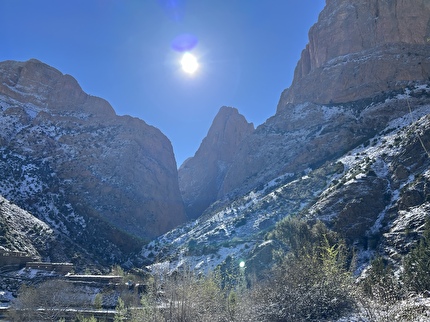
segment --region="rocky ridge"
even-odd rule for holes
[[[112,108],[105,100],[85,94],[72,77],[36,60],[24,62],[7,61],[0,64],[0,121],[2,128],[0,135],[0,167],[2,175],[0,182],[0,194],[33,214],[101,260],[115,260],[138,248],[141,243],[171,229],[185,220],[185,214],[179,190],[176,165],[170,141],[157,129],[138,119],[127,116],[117,116]],[[74,249],[68,252],[73,257]]]
[[[430,53],[429,49],[430,3],[424,0],[414,2],[398,0],[390,1],[370,1],[330,0],[326,5],[318,20],[309,33],[310,40],[297,66],[293,83],[281,96],[276,113],[242,141],[218,191],[218,199],[195,221],[172,231],[150,243],[142,252],[142,259],[156,259],[171,270],[188,263],[197,269],[211,269],[230,256],[267,264],[271,252],[263,250],[274,246],[272,241],[264,241],[264,235],[282,218],[294,214],[313,220],[319,219],[343,235],[351,246],[358,247],[361,263],[366,263],[375,252],[388,257],[397,264],[419,235],[428,212],[428,144],[430,93]]]
[[[412,112],[391,121],[381,132],[338,157],[325,162],[317,167],[294,173],[286,173],[229,202],[213,204],[202,217],[186,225],[181,226],[153,241],[143,249],[141,256],[143,261],[149,263],[156,258],[158,264],[151,266],[173,271],[186,264],[197,270],[207,271],[212,269],[229,257],[238,262],[246,258],[248,269],[257,273],[268,267],[272,257],[272,250],[277,247],[274,240],[266,240],[266,235],[280,219],[293,214],[311,220],[321,220],[334,230],[340,233],[357,252],[359,273],[376,253],[388,257],[397,265],[417,239],[422,229],[429,210],[430,186],[429,176],[430,162],[430,99]],[[417,93],[430,93],[430,83],[390,97],[378,104],[386,106],[394,102],[406,104]]]
[[[245,117],[238,113],[238,109],[227,107],[222,107],[216,116],[209,130],[207,135],[202,142],[194,157],[187,159],[178,170],[180,190],[185,204],[187,214],[189,218],[194,219],[200,216],[207,207],[217,199],[219,190],[228,168],[232,162],[237,150],[244,139],[254,131],[254,125],[246,121]]]
[[[309,31],[309,43],[298,63],[292,84],[281,96],[276,113],[244,140],[226,174],[218,193],[218,199],[234,197],[287,172],[302,171],[308,167],[313,167],[339,155],[372,137],[384,128],[389,121],[408,113],[408,107],[394,102],[389,106],[377,104],[396,93],[402,93],[407,87],[426,83],[430,76],[429,34],[430,16],[430,6],[427,0],[420,0],[412,3],[405,1],[367,1],[357,2],[345,0],[328,1],[317,22]],[[344,107],[341,112],[336,107]],[[302,135],[306,132],[308,137]]]
[[[285,173],[296,173],[309,168],[315,168],[327,161],[339,156],[371,138],[386,127],[389,122],[408,113],[410,105],[412,111],[428,101],[427,93],[417,93],[409,99],[409,104],[402,100],[388,100],[392,96],[401,95],[402,91],[394,91],[370,98],[341,104],[328,104],[324,105],[311,103],[289,104],[279,109],[276,115],[257,128],[254,133],[244,140],[235,157],[236,162],[232,163],[227,172],[219,193],[219,197],[233,198],[238,194],[243,193],[262,183],[269,181]]]

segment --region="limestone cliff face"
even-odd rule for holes
[[[426,0],[368,0],[362,1],[340,0],[328,0],[324,9],[321,13],[318,21],[309,31],[309,43],[302,53],[301,58],[296,68],[294,80],[290,88],[283,93],[279,106],[281,107],[288,103],[296,103],[309,102],[325,104],[332,102],[336,103],[356,100],[372,96],[383,91],[389,91],[400,88],[409,81],[426,80],[430,72],[430,58],[428,52],[430,44],[430,2]]]
[[[216,116],[209,130],[207,135],[202,142],[194,157],[187,159],[179,169],[179,180],[180,188],[186,208],[187,214],[190,218],[195,218],[201,215],[204,210],[213,202],[216,200],[225,175],[228,168],[232,162],[242,141],[254,131],[254,125],[246,121],[245,117],[239,114],[237,109],[228,107],[222,107]]]
[[[385,127],[390,120],[408,113],[409,109],[405,101],[396,101],[397,94],[406,94],[409,89],[419,88],[430,81],[430,2],[426,0],[407,1],[399,0],[369,0],[363,1],[341,0],[330,0],[309,32],[310,40],[297,66],[293,83],[281,96],[276,115],[269,119],[243,142],[232,164],[227,172],[218,197],[244,192],[287,172],[296,173],[311,168],[342,154],[366,140]],[[428,97],[419,91],[409,100],[412,110],[428,101]]]
[[[107,101],[86,94],[72,77],[36,60],[24,62],[7,61],[0,64],[0,121],[2,128],[0,135],[0,167],[2,175],[0,179],[0,193],[74,240],[83,247],[96,253],[100,251],[113,258],[123,250],[132,250],[138,239],[151,238],[168,230],[185,221],[185,213],[179,190],[176,164],[171,143],[159,130],[138,119],[127,116],[117,116]],[[96,249],[108,240],[104,249]]]

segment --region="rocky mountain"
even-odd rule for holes
[[[292,214],[311,220],[321,220],[344,237],[357,251],[359,265],[365,265],[376,251],[398,264],[419,236],[429,211],[430,91],[430,5],[428,1],[328,0],[317,22],[310,30],[309,42],[298,63],[292,85],[282,93],[275,115],[255,129],[236,109],[222,107],[195,156],[187,160],[177,172],[170,142],[156,129],[137,119],[116,114],[106,101],[85,94],[73,78],[35,60],[22,63],[9,61],[0,64],[0,121],[3,130],[0,134],[0,193],[44,221],[55,234],[55,239],[68,240],[61,256],[76,259],[88,255],[105,262],[128,259],[130,253],[141,249],[138,262],[175,269],[187,263],[197,269],[208,270],[223,262],[229,256],[237,259],[246,258],[257,271],[271,261],[271,249],[278,247],[275,240],[267,240],[267,235],[280,220]],[[177,226],[140,249],[141,243]],[[51,259],[60,258],[59,252],[47,251]],[[185,209],[192,220],[186,223]]]
[[[228,168],[232,163],[237,150],[244,139],[251,134],[254,130],[253,124],[246,121],[245,117],[238,113],[237,109],[229,107],[222,107],[216,116],[209,130],[207,135],[202,142],[194,157],[187,159],[181,166],[178,172],[180,189],[189,218],[195,219],[200,216],[209,205],[217,200],[218,192],[223,181]]]
[[[293,216],[313,223],[320,221],[343,238],[352,254],[357,275],[365,276],[371,260],[380,256],[393,268],[393,276],[400,276],[405,257],[420,239],[430,212],[430,3],[426,0],[407,1],[403,0],[327,0],[326,6],[309,34],[310,40],[298,63],[292,85],[282,93],[276,114],[255,130],[236,109],[222,107],[195,156],[183,163],[177,175],[169,141],[155,129],[138,120],[127,117],[118,117],[105,101],[85,95],[72,78],[34,60],[25,63],[7,62],[0,64],[0,120],[3,131],[0,135],[0,192],[44,221],[39,220],[0,197],[0,238],[2,247],[52,259],[68,257],[78,261],[93,257],[99,260],[123,260],[139,246],[139,239],[154,236],[149,229],[160,232],[185,221],[185,214],[179,192],[183,195],[186,209],[191,220],[154,239],[141,248],[134,263],[148,266],[155,274],[189,268],[207,273],[217,267],[237,266],[242,278],[257,277],[274,263],[273,250],[282,250],[274,229],[281,220]],[[393,301],[403,306],[394,288],[388,293],[381,289],[381,306]],[[428,317],[428,301],[414,305],[416,310]],[[384,278],[379,282],[393,286],[393,280]],[[327,298],[326,288],[315,296]],[[336,256],[338,248],[329,248],[330,254]],[[270,305],[279,312],[276,300]],[[337,321],[361,320],[346,317]],[[411,294],[419,301],[422,294]],[[369,319],[379,319],[370,312]]]
[[[327,160],[337,157],[372,137],[384,128],[389,121],[408,112],[407,106],[394,103],[388,106],[375,103],[382,102],[394,93],[402,93],[407,86],[428,81],[430,74],[429,37],[430,3],[425,0],[411,2],[399,0],[389,1],[361,1],[340,0],[328,1],[317,22],[309,32],[309,44],[303,52],[297,66],[292,84],[281,96],[275,115],[257,128],[255,132],[243,141],[220,186],[218,197],[234,196],[288,172],[302,171],[309,167],[313,168]]]
[[[419,81],[428,80],[430,69],[428,50],[430,43],[430,3],[426,0],[407,1],[401,0],[386,1],[382,0],[361,1],[339,0],[328,0],[317,22],[309,31],[309,43],[303,51],[295,71],[294,80],[291,86],[283,93],[278,107],[282,109],[286,104],[310,102],[323,104],[349,102],[376,96],[384,92],[400,89],[409,81]]]
[[[170,141],[157,129],[138,119],[127,116],[117,116],[111,106],[104,100],[84,93],[74,78],[36,60],[24,62],[7,61],[0,63],[0,122],[2,130],[0,134],[0,194],[33,214],[55,230],[98,259],[107,261],[123,258],[132,251],[137,249],[142,242],[163,233],[185,221],[185,213],[179,189],[176,164]],[[69,258],[76,256],[75,248],[68,251]]]
[[[248,269],[259,272],[268,266],[272,258],[272,250],[278,247],[273,240],[267,240],[267,235],[280,220],[291,214],[311,220],[321,220],[347,240],[348,244],[356,249],[359,269],[376,253],[390,257],[399,264],[401,258],[417,239],[428,216],[430,196],[430,83],[407,90],[402,94],[396,94],[379,103],[370,103],[369,108],[379,105],[378,109],[388,108],[394,103],[407,106],[411,100],[417,104],[415,110],[387,123],[386,127],[369,139],[341,155],[312,168],[297,172],[287,172],[232,200],[212,204],[200,218],[179,227],[156,239],[143,248],[141,255],[144,262],[149,263],[154,260],[166,270],[174,270],[185,264],[204,271],[213,269],[229,256],[238,261],[246,259]],[[330,109],[334,117],[345,111],[346,106]],[[306,137],[311,133],[304,130],[302,134]]]
[[[321,220],[344,237],[350,245],[358,249],[360,263],[366,263],[375,252],[388,257],[397,264],[420,234],[429,209],[430,93],[430,4],[427,0],[407,1],[397,0],[389,1],[371,0],[367,1],[329,0],[309,34],[310,41],[298,63],[292,85],[282,93],[276,114],[243,139],[226,171],[218,192],[218,200],[205,210],[203,216],[158,238],[143,249],[142,258],[148,261],[155,259],[172,270],[188,261],[192,267],[204,270],[215,267],[229,256],[239,259],[246,258],[256,267],[269,261],[274,241],[265,240],[267,234],[280,219],[293,214],[312,220]]]

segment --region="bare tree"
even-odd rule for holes
[[[89,304],[88,297],[77,291],[73,285],[63,280],[56,279],[43,282],[35,286],[29,286],[23,285],[20,290],[17,298],[13,303],[9,318],[13,321],[57,321],[65,315],[66,311],[72,308],[81,307]]]

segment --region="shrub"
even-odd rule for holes
[[[207,276],[200,276],[195,274],[188,269],[185,269],[170,276],[163,276],[160,280],[162,284],[156,283],[157,278],[153,279],[148,291],[142,298],[141,307],[137,310],[129,310],[130,318],[131,321],[152,321],[150,322],[165,321],[203,322],[206,321],[235,321],[236,311],[238,303],[238,294],[229,290],[227,291],[221,287],[221,280],[218,275],[214,274]]]
[[[252,296],[256,297],[256,302],[262,304],[255,310],[259,321],[319,321],[327,319],[335,319],[352,310],[355,304],[352,292],[352,274],[347,269],[348,265],[347,254],[344,242],[326,228],[324,224],[318,222],[312,226],[305,222],[297,219],[289,219],[282,222],[276,229],[275,235],[288,246],[290,251],[284,255],[279,265],[274,269],[273,278],[262,287]]]
[[[430,220],[427,220],[425,226],[422,236],[415,248],[405,257],[404,262],[403,280],[406,287],[412,291],[421,292],[430,291]]]
[[[68,310],[73,307],[85,307],[85,299],[82,299],[73,285],[62,280],[49,280],[34,286],[29,286],[23,285],[20,289],[17,299],[13,303],[12,308],[9,314],[9,319],[13,321],[58,321],[64,314]],[[43,307],[43,311],[39,309]]]
[[[365,296],[380,305],[386,305],[390,306],[400,300],[402,296],[401,286],[394,274],[392,267],[386,263],[382,257],[378,257],[371,262],[370,268],[365,279],[360,283]]]

